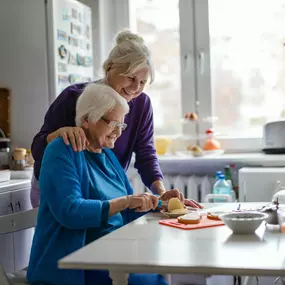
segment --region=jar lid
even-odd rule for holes
[[[26,153],[26,149],[24,148],[16,148],[15,147],[14,152],[20,152],[25,154]]]

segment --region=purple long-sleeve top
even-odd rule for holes
[[[163,178],[162,173],[157,158],[154,146],[153,135],[153,114],[151,102],[148,96],[144,92],[141,95],[129,102],[130,111],[125,118],[125,122],[128,126],[127,128],[117,140],[113,150],[125,171],[128,169],[132,157],[133,151],[135,154],[135,165],[141,177],[144,184],[148,187],[155,181]],[[81,83],[72,85],[66,88],[56,99],[49,108],[46,114],[42,128],[34,138],[32,145],[32,153],[35,160],[34,170],[35,178],[39,178],[41,163],[47,142],[46,141],[47,135],[62,127],[71,126],[75,126],[76,103],[83,90],[87,83]]]

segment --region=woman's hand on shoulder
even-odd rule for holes
[[[74,151],[81,151],[85,149],[89,146],[89,143],[86,137],[83,129],[79,127],[62,127],[53,133],[49,134],[47,138],[47,142],[49,143],[50,142],[54,139],[58,137],[62,137],[66,145],[69,145],[71,142],[72,147]]]
[[[141,194],[129,195],[128,198],[128,208],[131,209],[135,209],[136,212],[145,212],[147,211],[156,209],[158,207],[158,203],[159,201],[158,197],[152,194],[148,193],[143,193],[145,194]]]

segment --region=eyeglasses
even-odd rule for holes
[[[102,120],[110,127],[114,129],[118,127],[123,131],[124,130],[127,128],[127,124],[126,123],[122,123],[117,121],[111,121],[102,117],[101,120]]]

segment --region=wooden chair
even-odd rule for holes
[[[36,226],[38,211],[38,207],[30,210],[19,212],[3,216],[0,216],[0,235],[12,233],[35,227]],[[5,273],[2,265],[0,263],[0,285],[27,285],[28,283],[26,279],[26,274],[27,268],[17,271],[10,273]]]

